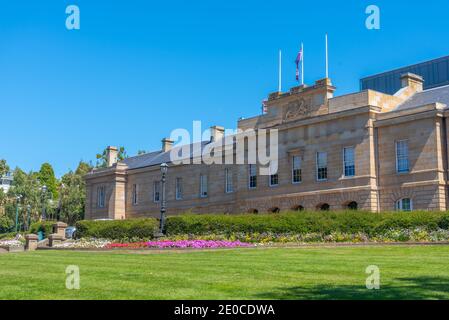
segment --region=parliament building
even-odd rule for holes
[[[108,167],[94,170],[85,176],[87,189],[86,208],[86,219],[121,219],[159,215],[162,194],[160,164],[168,163],[165,193],[167,214],[191,213],[235,213],[280,212],[290,210],[339,210],[347,208],[376,212],[387,210],[448,210],[448,168],[449,162],[448,145],[449,85],[423,90],[423,77],[405,72],[401,77],[401,88],[391,95],[369,89],[342,96],[334,96],[335,87],[328,78],[316,81],[314,85],[293,87],[287,92],[276,92],[269,95],[266,104],[266,112],[255,117],[239,120],[237,126],[241,130],[278,129],[278,171],[272,175],[260,175],[256,164],[172,164],[170,154],[175,147],[170,139],[163,139],[161,150],[128,158],[117,162],[117,148],[108,147]],[[201,148],[224,139],[224,128],[215,125],[211,130],[211,140],[200,143]]]

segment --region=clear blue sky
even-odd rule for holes
[[[284,57],[283,74],[284,88],[295,86],[295,71],[294,60],[300,43],[305,42],[305,82],[310,84],[324,76],[324,33],[329,32],[330,76],[337,87],[337,95],[359,90],[359,77],[449,54],[449,4],[447,0],[414,2],[400,0],[352,1],[232,1],[201,0],[189,1],[108,1],[92,0],[52,1],[0,1],[0,84],[1,121],[0,158],[5,158],[12,167],[19,166],[26,170],[38,170],[41,163],[48,161],[53,165],[58,176],[77,165],[79,160],[94,160],[95,154],[108,145],[124,145],[131,156],[140,149],[155,150],[160,149],[160,140],[176,128],[191,128],[193,120],[202,120],[205,128],[215,124],[234,129],[239,116],[249,117],[259,113],[262,99],[277,89],[277,51],[282,48]],[[65,28],[65,7],[70,4],[78,5],[81,12],[81,30],[69,31]],[[371,3],[381,8],[381,31],[365,29],[365,8]]]

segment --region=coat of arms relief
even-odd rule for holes
[[[292,120],[309,115],[312,111],[311,99],[301,98],[299,100],[293,101],[287,104],[285,108],[284,119],[285,121]]]

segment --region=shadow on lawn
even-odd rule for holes
[[[311,287],[298,287],[280,288],[275,291],[258,294],[256,298],[265,299],[298,299],[302,300],[315,299],[323,299],[327,300],[338,299],[362,300],[373,299],[399,299],[403,300],[416,299],[449,299],[449,278],[445,277],[412,277],[408,278],[398,278],[394,280],[400,284],[388,285],[381,285],[379,290],[370,290],[366,289],[365,284],[359,286],[355,285],[322,285]]]

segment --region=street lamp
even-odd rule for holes
[[[45,221],[46,219],[46,198],[47,186],[45,185],[42,186],[42,190],[43,196],[42,195],[43,200],[42,215],[42,221]]]
[[[18,232],[18,224],[19,208],[19,202],[22,197],[22,195],[17,195],[16,198],[16,208],[15,225],[15,232]]]
[[[31,205],[27,205],[27,232],[30,228],[31,220]]]
[[[160,222],[159,235],[161,236],[164,234],[165,222],[166,205],[165,196],[165,189],[166,175],[168,170],[168,166],[165,162],[160,165],[161,175],[161,195]]]

